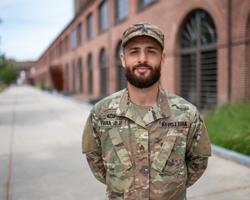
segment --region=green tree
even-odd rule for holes
[[[6,59],[4,55],[1,55],[0,58],[0,82],[1,82],[8,85],[14,82],[18,77],[18,73],[17,68],[15,63],[9,59]]]

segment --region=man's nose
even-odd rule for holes
[[[139,63],[143,63],[147,62],[147,56],[145,52],[143,51],[141,51],[139,55]]]

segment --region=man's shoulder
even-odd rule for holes
[[[194,118],[198,111],[196,106],[182,97],[175,94],[167,91],[167,96],[170,108],[172,113],[177,116],[182,116],[186,118],[186,117],[191,120]]]
[[[108,110],[114,110],[118,109],[120,102],[121,98],[126,90],[127,89],[124,89],[105,97],[96,103],[93,107],[94,112],[97,113],[104,112]]]

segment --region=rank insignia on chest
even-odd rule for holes
[[[171,127],[169,128],[174,127],[180,127],[187,128],[188,126],[188,122],[186,121],[180,121],[172,122],[166,121],[162,121],[160,122],[162,127]]]
[[[112,113],[108,113],[110,114],[107,114],[107,118],[115,118],[116,116],[116,115]]]

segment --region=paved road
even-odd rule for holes
[[[79,103],[70,99],[48,94],[29,87],[12,87],[0,94],[0,200],[78,200],[82,199],[91,200],[104,200],[105,187],[96,181],[91,174],[84,157],[81,154],[80,144],[83,125],[89,112],[90,106],[84,103]],[[250,169],[233,162],[225,160],[213,155],[210,160],[208,169],[202,178],[193,186],[188,191],[189,200],[245,200],[249,199],[250,193]]]

